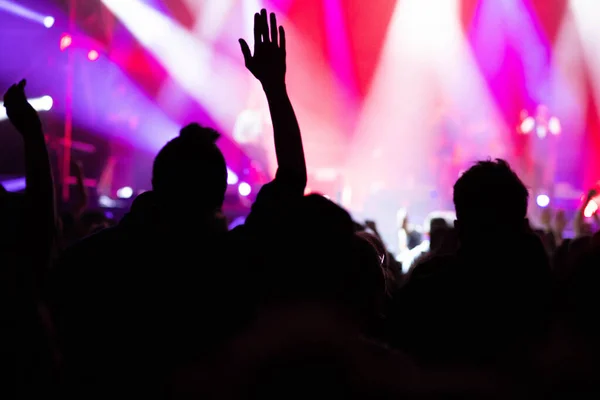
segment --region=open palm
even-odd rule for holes
[[[270,13],[270,27],[267,16],[267,12],[264,8],[260,13],[256,13],[254,17],[254,54],[252,54],[248,43],[243,39],[239,40],[246,67],[264,86],[271,86],[275,84],[281,84],[285,82],[286,64],[286,41],[284,28],[280,26],[278,28],[275,13]]]

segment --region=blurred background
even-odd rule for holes
[[[263,7],[275,12],[288,37],[288,86],[302,129],[309,172],[309,191],[321,192],[349,209],[357,219],[374,219],[392,253],[396,249],[398,229],[408,214],[414,222],[423,221],[433,211],[452,211],[451,187],[461,172],[478,159],[502,157],[508,160],[531,189],[533,217],[544,207],[561,208],[571,213],[581,206],[582,195],[600,179],[600,1],[593,0],[63,0],[0,0],[0,88],[26,78],[30,100],[42,114],[61,200],[68,204],[75,181],[72,162],[81,162],[94,204],[110,213],[121,214],[136,194],[149,189],[153,155],[186,124],[193,121],[214,127],[224,135],[219,144],[228,161],[230,186],[224,211],[233,225],[242,221],[259,187],[273,176],[276,167],[268,109],[260,86],[244,68],[237,39],[252,38],[253,13]],[[0,111],[0,177],[7,190],[18,191],[24,188],[21,140],[7,122],[3,107]],[[589,216],[598,209],[595,201],[586,211]]]

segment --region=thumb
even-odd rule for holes
[[[252,58],[251,50],[250,49],[248,44],[247,43],[244,39],[239,39],[239,41],[242,53],[244,57],[244,61],[247,68],[248,67]]]

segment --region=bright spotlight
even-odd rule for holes
[[[527,134],[531,132],[534,128],[535,124],[535,120],[533,117],[529,116],[523,120],[520,127],[522,133]]]
[[[53,105],[53,101],[52,97],[48,96],[43,96],[36,102],[38,103],[37,108],[35,105],[34,108],[35,108],[39,111],[49,111],[52,109]]]
[[[63,51],[65,50],[72,45],[72,38],[70,35],[66,34],[65,34],[61,37],[60,44],[60,50]]]
[[[50,111],[53,106],[53,99],[49,96],[44,96],[39,98],[28,99],[28,101],[35,110],[39,112]],[[4,103],[0,101],[0,120],[7,119],[6,109],[4,107]]]
[[[538,206],[542,208],[544,208],[548,206],[550,202],[550,200],[549,196],[545,195],[538,195],[536,201]]]
[[[235,174],[232,170],[227,167],[227,184],[230,185],[234,185],[238,183],[239,181],[237,174]]]
[[[348,185],[352,186],[351,207],[357,207],[370,197],[372,182],[381,179],[391,171],[399,169],[416,170],[427,168],[423,157],[417,155],[431,152],[432,140],[455,123],[456,111],[469,121],[489,121],[486,129],[486,144],[500,139],[505,126],[495,102],[473,52],[473,46],[465,36],[460,17],[460,2],[453,0],[403,0],[397,2],[387,27],[387,31],[367,94],[359,103],[358,118],[354,125],[354,137],[348,148],[346,175]],[[388,147],[402,150],[395,151],[396,157],[386,158],[385,162],[375,164],[370,157],[364,157],[386,141]],[[376,210],[370,217],[375,219],[394,214],[397,208],[389,204]],[[415,138],[396,134],[398,132],[424,131],[428,133]],[[474,158],[486,158],[490,155],[501,156],[502,150],[494,150],[493,154],[488,153],[484,156],[482,151]],[[399,242],[395,235],[391,234],[383,240],[390,244]],[[402,90],[390,90],[393,86]],[[408,140],[411,146],[403,146]],[[521,121],[517,120],[512,129]],[[432,203],[437,201],[424,199]],[[403,164],[397,164],[401,159]]]
[[[0,10],[3,10],[9,13],[34,22],[42,24],[47,28],[53,27],[55,21],[53,17],[44,15],[37,12],[24,6],[17,4],[18,2],[6,0],[0,0]]]
[[[54,25],[55,21],[54,17],[50,16],[48,16],[44,18],[43,23],[46,28],[50,28]]]
[[[99,56],[99,53],[95,50],[90,50],[88,53],[88,58],[90,61],[94,61],[98,60]]]
[[[133,189],[130,187],[126,186],[121,188],[117,191],[117,197],[121,198],[122,199],[128,199],[132,197],[133,195]]]
[[[547,133],[547,129],[545,126],[539,125],[536,128],[536,132],[538,137],[542,139],[546,137]]]
[[[249,195],[251,192],[251,187],[248,183],[244,182],[241,182],[238,187],[238,191],[240,195],[245,197]]]
[[[559,119],[556,117],[551,117],[548,124],[548,129],[552,135],[559,135],[561,132],[561,125]]]
[[[586,218],[590,218],[591,217],[598,211],[599,207],[597,202],[593,200],[591,200],[587,205],[584,210],[584,215]]]

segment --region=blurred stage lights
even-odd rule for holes
[[[251,194],[251,186],[247,183],[245,182],[241,182],[238,187],[238,191],[241,196],[245,197]]]
[[[18,177],[20,178],[11,179],[0,182],[0,185],[8,192],[19,192],[26,189],[26,178],[24,177]]]
[[[554,135],[558,135],[560,134],[562,129],[561,126],[560,122],[557,117],[552,117],[549,121],[548,126],[548,130]]]
[[[72,36],[68,35],[69,34],[65,34],[61,36],[60,43],[60,50],[63,51],[70,47],[72,45],[73,41]]]
[[[0,0],[0,9],[19,17],[35,22],[39,23],[43,25],[48,29],[53,27],[55,23],[55,19],[54,17],[41,14],[20,4],[16,1]]]
[[[543,195],[538,195],[536,201],[538,206],[542,208],[546,208],[550,203],[550,199],[548,195],[542,194]]]
[[[535,125],[535,120],[533,117],[529,116],[524,119],[521,124],[521,132],[525,134],[529,133],[534,129]]]
[[[43,23],[45,27],[49,29],[50,28],[54,26],[55,22],[55,21],[54,17],[50,16],[46,16],[43,20]]]
[[[36,110],[41,111],[48,111],[52,109],[53,105],[53,101],[52,97],[48,96],[44,96],[38,99],[34,99],[30,100],[30,103]]]
[[[133,195],[133,189],[130,187],[126,186],[121,188],[117,191],[117,197],[121,198],[122,199],[128,199],[132,197]]]
[[[237,174],[235,174],[228,166],[227,169],[227,184],[230,185],[234,185],[238,183],[239,181]]]
[[[599,207],[598,203],[594,200],[590,200],[590,201],[586,206],[584,210],[584,215],[586,218],[590,218],[597,212],[598,212]]]
[[[73,46],[74,41],[73,37],[69,34],[63,34],[60,39],[59,46],[61,51],[64,51]],[[93,62],[96,61],[100,58],[100,54],[97,50],[93,49],[92,49],[88,51],[87,56],[88,60]]]
[[[521,122],[519,126],[519,130],[521,134],[527,135],[535,131],[536,135],[541,139],[544,139],[547,135],[549,133],[555,136],[560,135],[562,131],[560,120],[555,116],[548,116],[547,106],[539,105],[535,115],[529,115],[527,110],[521,110]]]
[[[99,53],[95,50],[90,50],[87,56],[90,61],[95,61],[99,59]]]
[[[105,195],[100,195],[102,196],[99,196],[98,202],[101,207],[108,208],[114,208],[116,207],[118,203],[116,201]]]
[[[44,96],[39,98],[28,99],[28,101],[31,105],[36,111],[41,112],[50,111],[53,106],[53,101],[52,97],[48,96]],[[4,107],[4,103],[0,101],[0,120],[7,119],[6,109]]]
[[[599,188],[595,188],[595,193],[586,205],[585,204],[584,211],[584,217],[589,218],[593,216],[599,211],[600,207],[600,196],[599,192],[600,192]],[[585,200],[585,196],[582,196],[582,199]]]

